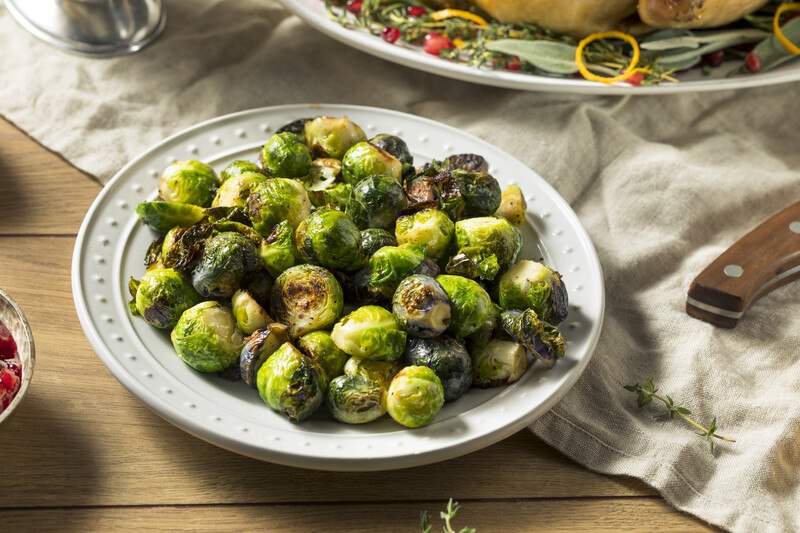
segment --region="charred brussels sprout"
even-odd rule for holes
[[[183,312],[201,301],[201,297],[195,290],[188,279],[179,271],[169,268],[153,268],[146,272],[137,286],[132,302],[138,314],[142,316],[148,324],[160,329],[170,329],[174,327]]]
[[[518,229],[505,218],[492,216],[473,218],[461,220],[455,224],[455,237],[458,248],[458,253],[450,259],[445,269],[447,273],[488,280],[493,280],[497,274],[505,271],[509,266],[515,262],[522,246],[522,238]]]
[[[368,258],[372,256],[379,249],[385,246],[396,246],[397,242],[394,236],[386,230],[375,228],[369,228],[361,231],[361,253]]]
[[[220,176],[222,183],[226,182],[227,180],[245,173],[252,172],[258,173],[265,177],[261,168],[256,164],[250,161],[244,160],[236,160],[228,165],[221,171]]]
[[[305,262],[319,265],[334,270],[350,270],[353,265],[363,264],[360,250],[361,232],[345,213],[334,209],[320,208],[307,217],[298,227],[295,233],[295,244],[300,255]]]
[[[285,132],[276,134],[269,138],[262,148],[259,159],[262,167],[273,175],[280,178],[298,178],[306,176],[309,172],[312,159],[308,148],[301,137],[289,132]]]
[[[455,225],[445,213],[436,209],[426,209],[410,215],[403,216],[397,219],[395,231],[398,243],[415,245],[424,247],[426,256],[436,261],[445,257],[449,250],[455,231]]]
[[[289,132],[297,135],[304,136],[304,132],[305,124],[314,119],[310,118],[302,118],[293,121],[289,123],[285,124],[276,130],[276,133],[280,133]]]
[[[402,172],[403,176],[407,176],[414,171],[413,162],[413,156],[411,155],[407,145],[404,140],[397,136],[386,134],[379,134],[368,142],[389,153],[399,160],[402,165],[403,170]]]
[[[492,302],[488,316],[480,326],[479,328],[465,338],[467,345],[468,351],[472,353],[484,347],[499,334],[501,330],[500,321],[500,313],[502,311],[498,305]]]
[[[247,292],[264,308],[268,307],[269,296],[274,282],[273,278],[264,270],[257,270],[252,276],[246,287]]]
[[[288,418],[291,422],[298,422],[309,417],[319,406],[324,399],[324,379],[321,375],[322,371],[318,365],[295,348],[292,344],[287,342],[275,351],[260,368],[257,373],[257,388],[261,397],[269,407]]]
[[[408,366],[400,371],[391,382],[385,398],[387,412],[395,421],[409,428],[417,428],[427,425],[432,422],[444,403],[444,391],[441,381],[432,369],[424,366]]]
[[[253,224],[253,228],[263,235],[268,235],[275,225],[286,220],[294,230],[310,213],[312,205],[306,191],[300,182],[292,179],[273,178],[257,184],[252,189],[247,201],[247,213]]]
[[[390,384],[395,375],[399,372],[401,368],[397,361],[393,362],[387,361],[376,361],[371,359],[356,357],[351,357],[347,361],[344,367],[344,373],[348,375],[359,375],[369,379],[377,383],[386,390]]]
[[[318,117],[313,120],[306,122],[304,126],[305,141],[315,157],[322,157],[333,158],[341,160],[345,154],[353,145],[366,140],[366,135],[361,128],[346,117],[335,118],[331,117]]]
[[[302,180],[307,191],[309,191],[309,195],[313,192],[320,192],[329,190],[333,188],[337,185],[336,180],[341,172],[341,163],[338,159],[328,158],[321,158],[312,161],[309,171],[309,175]]]
[[[386,175],[398,181],[402,178],[402,165],[399,160],[389,153],[368,142],[359,142],[350,148],[342,158],[342,177],[345,182],[354,186],[363,179],[376,174]]]
[[[280,322],[287,325],[292,338],[296,338],[312,331],[325,329],[333,325],[339,317],[343,308],[343,294],[341,286],[332,274],[322,267],[311,265],[298,265],[286,270],[275,280],[270,301],[270,309],[273,316]]]
[[[441,164],[442,170],[455,170],[457,169],[472,172],[488,172],[488,162],[480,155],[466,153],[448,156]]]
[[[191,161],[177,161],[167,166],[161,175],[158,188],[161,199],[170,202],[176,202],[196,205],[202,207],[209,207],[220,184],[220,181],[212,167],[199,161],[189,160]]]
[[[406,203],[405,193],[399,182],[395,178],[384,175],[372,175],[360,181],[354,186],[353,193],[354,199],[361,203],[366,211],[368,227],[388,230],[394,227],[395,222]]]
[[[370,422],[382,416],[386,413],[383,400],[384,390],[379,384],[360,375],[340,375],[330,382],[327,394],[327,404],[334,418],[342,422],[352,424],[360,424]]]
[[[392,309],[398,323],[403,330],[414,336],[424,338],[435,337],[445,332],[451,324],[451,306],[446,293],[442,287],[434,278],[423,275],[412,275],[403,280],[398,287],[394,295]]]
[[[243,336],[237,328],[231,310],[215,301],[207,301],[190,308],[183,313],[171,333],[171,341],[178,355],[186,364],[201,372],[220,372],[234,365],[238,360],[243,344]]]
[[[541,319],[552,324],[558,324],[566,318],[568,305],[568,294],[559,273],[543,264],[532,260],[521,260],[512,266],[500,279],[498,286],[498,302],[502,308],[522,310],[530,308],[534,310]]]
[[[533,309],[527,309],[521,312],[515,310],[502,312],[500,318],[502,327],[512,338],[530,351],[549,368],[553,366],[557,360],[565,354],[565,342],[561,333],[555,326],[541,320]]]
[[[345,210],[352,193],[352,186],[342,182],[333,184],[331,187],[321,190],[308,190],[308,195],[311,202],[314,207],[333,206],[341,210]]]
[[[261,242],[259,252],[260,258],[268,273],[275,277],[279,276],[282,272],[295,265],[296,261],[296,252],[294,242],[294,231],[291,226],[286,220],[276,225],[268,235]]]
[[[376,251],[369,260],[370,276],[370,290],[388,299],[392,297],[400,282],[415,271],[422,264],[425,257],[418,249],[405,246],[385,246]]]
[[[529,366],[525,349],[521,344],[506,340],[494,339],[481,348],[473,352],[473,384],[478,387],[485,388],[513,383],[520,379]]]
[[[246,276],[259,268],[258,253],[254,244],[241,234],[234,232],[223,232],[213,236],[206,242],[197,265],[192,273],[192,283],[197,291],[206,298],[226,298],[232,296],[241,285]]]
[[[458,184],[449,172],[439,172],[435,161],[421,173],[409,180],[406,185],[406,190],[409,201],[407,210],[412,212],[430,208],[436,208],[442,211],[452,220],[460,220],[465,207],[465,202]]]
[[[442,275],[436,278],[443,288],[451,304],[451,322],[448,331],[459,337],[466,337],[479,329],[484,322],[488,319],[491,312],[492,303],[488,294],[477,282],[460,276]]]
[[[527,209],[527,203],[519,186],[515,185],[511,185],[502,191],[500,206],[494,214],[497,216],[501,216],[509,220],[514,226],[520,226],[524,222]]]
[[[494,214],[501,204],[501,190],[499,184],[495,178],[488,174],[480,172],[470,172],[462,170],[455,170],[450,173],[456,181],[464,201],[463,217],[480,217]]]
[[[237,326],[244,334],[248,335],[259,329],[265,328],[273,321],[262,307],[247,291],[237,290],[233,295],[231,301],[233,314],[235,318]]]
[[[298,341],[298,348],[307,356],[316,361],[323,369],[328,379],[331,380],[344,373],[344,367],[349,357],[348,355],[338,348],[332,340],[329,332],[325,331],[316,331],[303,335]]]
[[[147,226],[160,233],[166,233],[177,226],[187,227],[195,224],[203,219],[205,215],[204,210],[196,205],[164,201],[149,201],[138,204],[135,211],[139,217]]]
[[[434,338],[411,338],[407,345],[404,357],[409,364],[428,367],[432,369],[441,381],[444,393],[444,400],[448,402],[459,398],[468,390],[472,383],[473,376],[471,359],[463,343],[457,339],[446,335],[442,335]]]
[[[288,329],[285,325],[278,323],[271,323],[266,328],[257,330],[244,340],[244,344],[239,359],[239,368],[242,380],[251,387],[256,388],[256,375],[259,369],[269,357],[281,346],[289,341]]]
[[[268,178],[259,172],[246,171],[231,176],[221,184],[212,203],[212,207],[236,207],[245,208],[247,199],[251,190],[256,184],[265,182]]]
[[[342,350],[349,355],[381,361],[395,361],[402,355],[406,344],[406,333],[399,329],[392,313],[379,306],[364,306],[354,311],[337,322],[331,333],[331,340]]]

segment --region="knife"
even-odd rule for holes
[[[739,240],[717,258],[694,279],[688,291],[686,310],[689,315],[720,327],[733,328],[752,304],[775,289],[800,277],[800,201],[774,215]]]

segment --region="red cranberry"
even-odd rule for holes
[[[361,12],[363,4],[362,0],[348,0],[346,4],[346,10],[354,15],[359,15]]]
[[[703,56],[703,62],[708,65],[712,67],[716,67],[720,66],[723,62],[725,58],[725,51],[719,50]]]
[[[0,384],[7,390],[12,392],[12,393],[16,392],[17,382],[18,384],[18,379],[15,374],[7,370],[2,370],[4,371],[0,371]]]
[[[519,71],[521,68],[521,61],[518,56],[514,56],[511,60],[508,61],[504,68],[511,71]]]
[[[388,26],[383,29],[381,36],[382,36],[383,40],[391,44],[395,43],[399,39],[400,35],[400,31],[397,27]]]
[[[450,39],[436,32],[430,32],[424,37],[423,44],[423,48],[425,52],[432,55],[439,56],[442,50],[453,48],[454,44]]]
[[[406,11],[407,11],[408,16],[413,17],[420,17],[426,14],[426,9],[421,6],[408,6]]]
[[[640,86],[645,77],[644,73],[640,72],[635,72],[624,81],[634,86]]]
[[[14,358],[17,350],[17,346],[10,331],[8,329],[4,324],[0,323],[0,360],[5,360]]]
[[[761,69],[761,59],[755,52],[751,51],[746,57],[745,62],[745,66],[747,70],[753,73],[759,72]]]
[[[7,369],[12,372],[18,377],[16,378],[21,378],[21,376],[22,370],[20,365],[12,363],[8,363],[7,365]]]

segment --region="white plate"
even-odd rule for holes
[[[599,336],[604,310],[604,286],[596,252],[572,209],[540,176],[506,153],[471,135],[420,117],[387,110],[343,105],[295,105],[251,110],[220,117],[189,128],[161,142],[125,166],[99,194],[81,226],[73,255],[72,286],[79,319],[91,344],[114,376],[144,403],[173,424],[205,440],[241,454],[288,465],[329,470],[378,470],[409,467],[447,459],[485,447],[520,430],[553,406],[575,382],[588,363]],[[384,132],[402,136],[417,162],[454,153],[470,152],[483,155],[490,162],[490,170],[504,186],[515,180],[523,189],[529,202],[528,223],[522,228],[526,241],[523,257],[543,258],[563,273],[570,297],[569,316],[563,325],[568,354],[549,371],[535,364],[517,384],[503,388],[470,391],[458,401],[446,405],[430,426],[415,430],[404,429],[387,417],[363,426],[350,426],[336,422],[324,411],[297,425],[266,408],[255,389],[192,370],[176,356],[167,335],[128,313],[127,281],[132,276],[140,278],[144,271],[143,256],[154,235],[139,222],[133,210],[139,202],[154,197],[160,170],[175,159],[200,159],[220,170],[235,159],[255,159],[262,142],[279,127],[295,119],[320,115],[347,116],[363,127],[369,136]]]
[[[697,69],[679,75],[680,83],[664,83],[654,86],[635,87],[621,84],[611,86],[586,80],[543,76],[523,73],[474,68],[427,54],[421,48],[388,43],[364,30],[356,30],[345,28],[329,17],[322,0],[281,0],[284,6],[317,30],[355,48],[387,60],[424,71],[464,81],[506,88],[537,91],[553,91],[586,94],[606,94],[613,95],[636,94],[661,94],[723,90],[771,85],[800,80],[800,61],[796,60],[776,69],[763,73],[726,78],[729,68],[721,67],[713,70],[711,75],[705,76]]]

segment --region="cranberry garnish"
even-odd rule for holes
[[[634,86],[640,86],[645,77],[644,73],[640,72],[635,72],[624,81]]]
[[[21,378],[21,366],[17,364],[12,363],[8,363],[7,365],[7,369],[12,372],[19,378]]]
[[[442,50],[453,48],[454,44],[450,39],[436,32],[430,32],[424,37],[423,46],[424,51],[432,55],[439,56]]]
[[[751,51],[746,57],[745,62],[745,66],[748,71],[755,73],[760,71],[761,67],[761,59],[755,52]]]
[[[363,4],[362,0],[348,0],[346,4],[346,10],[352,14],[359,15],[361,12]]]
[[[703,58],[703,62],[708,65],[712,67],[716,67],[720,66],[723,62],[725,58],[725,52],[721,50],[706,54]]]
[[[15,357],[17,349],[16,344],[11,333],[4,324],[0,323],[0,360],[7,360]]]
[[[521,68],[521,61],[518,56],[514,56],[511,60],[508,61],[504,68],[507,70],[512,71],[519,71]]]
[[[18,381],[18,379],[15,374],[7,370],[2,370],[4,371],[0,371],[0,384],[7,390],[11,391],[12,393],[16,392],[16,388]]]
[[[384,41],[388,42],[388,43],[392,44],[396,42],[400,36],[400,31],[397,27],[387,26],[383,30],[381,35]]]
[[[407,8],[407,12],[408,16],[415,17],[420,17],[424,15],[425,15],[426,11],[422,6],[408,6]]]

